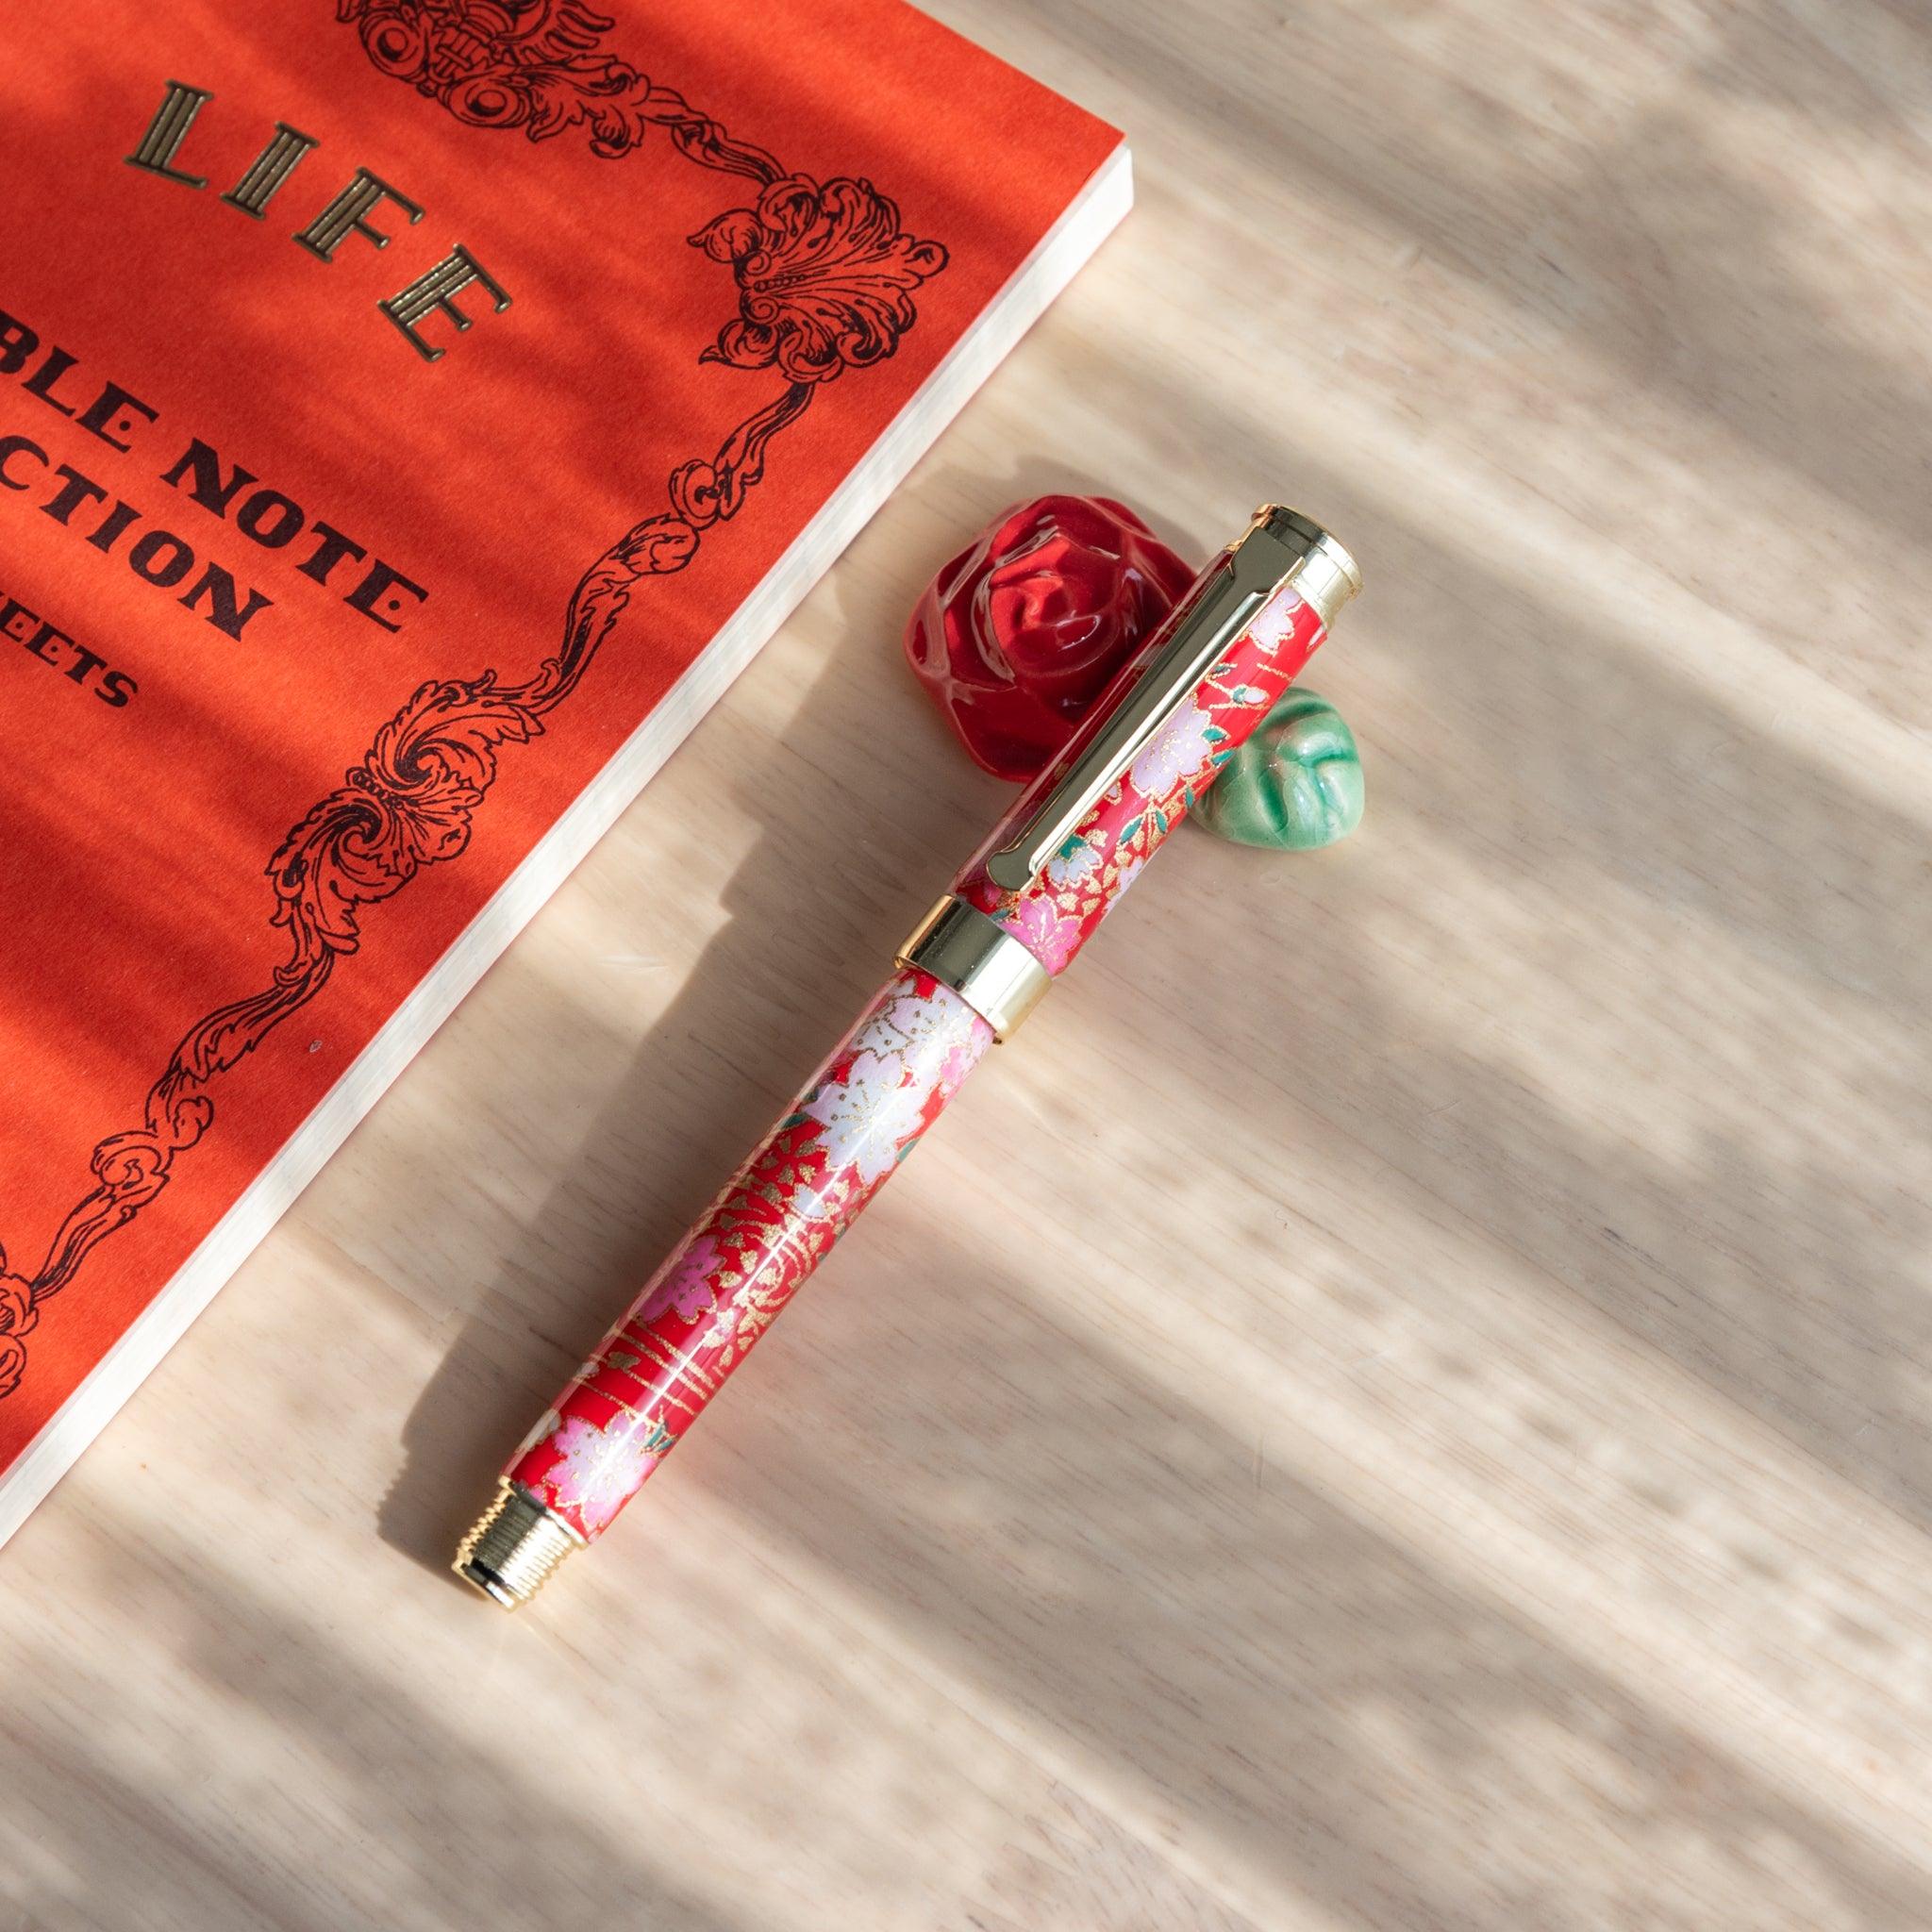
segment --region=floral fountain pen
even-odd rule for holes
[[[1361,579],[1350,557],[1324,530],[1292,510],[1264,505],[1245,533],[1211,562],[1112,682],[1059,758],[1033,781],[899,952],[894,973],[696,1225],[689,1232],[512,1457],[492,1505],[461,1542],[458,1574],[508,1608],[530,1598],[565,1556],[603,1533],[994,1043],[1009,1036],[1297,675]]]

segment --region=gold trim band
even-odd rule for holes
[[[1052,984],[1051,976],[1025,946],[981,910],[948,894],[940,899],[897,953],[896,963],[926,973],[953,990],[991,1026],[997,1040],[1004,1041],[1022,1022]]]

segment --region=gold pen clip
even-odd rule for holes
[[[1321,527],[1292,509],[1266,504],[1257,509],[1247,531],[1228,546],[1215,571],[1202,580],[1169,618],[1170,633],[1128,691],[1008,843],[988,857],[986,873],[1002,891],[1024,891],[1097,801],[1126,772],[1147,742],[1199,686],[1226,648],[1278,589],[1291,581],[1325,625],[1361,585],[1358,571],[1345,550]]]

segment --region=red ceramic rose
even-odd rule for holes
[[[1027,501],[1006,513],[941,570],[911,614],[905,639],[908,658],[974,761],[998,776],[1029,779],[1058,753],[1115,672],[1192,581],[1196,572],[1122,503],[1101,497],[1049,495]]]

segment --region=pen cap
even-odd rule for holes
[[[955,882],[953,892],[1024,943],[1049,975],[1060,972],[1150,857],[1291,684],[1362,581],[1352,557],[1322,525],[1292,508],[1264,504],[1241,536],[1212,560],[1109,689],[1058,760],[1033,782]]]

